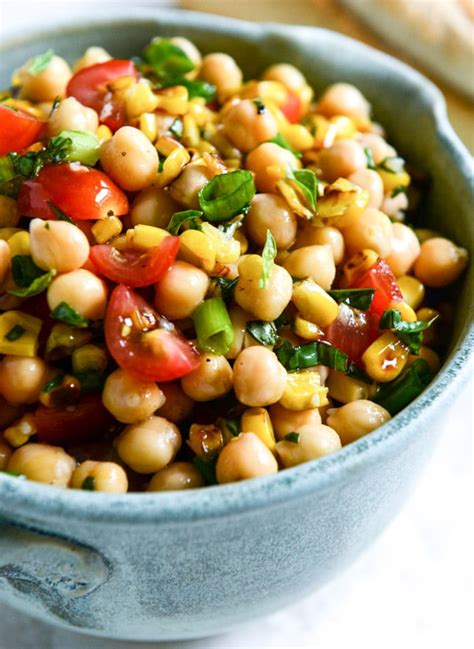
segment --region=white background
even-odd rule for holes
[[[466,649],[473,646],[472,617],[473,550],[472,517],[473,502],[472,453],[473,392],[471,381],[445,415],[443,437],[428,467],[404,510],[373,546],[345,573],[317,593],[281,612],[241,627],[239,631],[204,640],[182,643],[147,644],[109,641],[69,633],[43,624],[0,605],[0,649],[166,649],[298,649],[319,647],[323,649],[393,649],[436,649],[441,648]],[[26,24],[42,23],[47,15],[73,16],[84,11],[84,3],[92,13],[91,3],[61,2],[29,2],[0,0],[2,34]]]

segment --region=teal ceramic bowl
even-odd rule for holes
[[[194,638],[223,631],[253,617],[267,614],[320,587],[354,560],[368,546],[400,509],[436,442],[439,418],[451,405],[468,373],[471,344],[469,300],[472,293],[472,265],[459,290],[455,325],[446,364],[425,392],[389,423],[336,454],[266,478],[219,487],[183,492],[118,496],[57,489],[0,475],[0,597],[23,611],[68,628],[121,639],[154,640]],[[331,82],[345,80],[356,84],[372,102],[377,119],[387,126],[389,136],[403,156],[430,174],[433,183],[425,210],[425,223],[472,250],[472,161],[447,122],[444,102],[438,90],[422,76],[395,60],[340,35],[320,29],[251,24],[204,15],[169,11],[142,12],[130,10],[93,23],[70,24],[50,31],[28,33],[1,46],[1,86],[8,85],[10,71],[32,55],[51,47],[71,61],[90,45],[102,44],[115,56],[126,57],[140,51],[152,36],[181,34],[194,40],[203,51],[226,51],[235,56],[248,76],[255,76],[269,63],[285,60],[299,66],[318,91]]]

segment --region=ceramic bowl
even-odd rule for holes
[[[68,628],[121,639],[154,640],[194,638],[220,632],[246,620],[277,610],[325,583],[363,552],[400,509],[436,442],[439,418],[450,406],[469,370],[469,352],[472,347],[469,304],[472,287],[472,267],[460,285],[454,330],[446,363],[426,391],[392,421],[336,454],[262,479],[193,491],[118,496],[57,489],[0,474],[0,597],[24,611]],[[348,81],[357,85],[373,104],[376,118],[387,126],[389,138],[405,158],[429,173],[432,180],[423,223],[468,247],[472,241],[472,162],[447,121],[444,101],[438,90],[417,72],[389,57],[345,37],[321,29],[245,23],[206,15],[169,11],[140,12],[115,11],[113,17],[57,26],[53,29],[26,33],[1,45],[1,86],[8,85],[10,72],[30,56],[52,47],[71,61],[90,45],[103,45],[115,56],[126,57],[139,52],[152,36],[181,34],[194,40],[203,51],[227,51],[241,63],[247,77],[256,75],[269,63],[285,60],[298,66],[318,91],[331,82]]]

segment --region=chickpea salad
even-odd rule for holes
[[[439,368],[453,315],[449,287],[467,266],[467,252],[435,231],[413,227],[422,221],[424,177],[409,167],[385,138],[383,127],[371,119],[371,106],[358,89],[347,83],[332,84],[317,98],[300,70],[286,63],[269,66],[258,79],[245,80],[237,62],[225,53],[202,54],[187,38],[154,38],[137,58],[115,59],[101,47],[90,47],[72,67],[51,50],[33,57],[13,74],[11,87],[0,94],[0,472],[60,487],[109,492],[178,490],[232,482],[267,475],[334,452],[387,422],[423,391]]]

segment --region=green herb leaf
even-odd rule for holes
[[[204,81],[196,80],[190,80],[183,77],[171,77],[162,79],[158,85],[159,88],[165,88],[179,86],[187,87],[189,100],[198,97],[204,98],[206,102],[211,102],[215,97],[216,91],[216,87],[213,85]]]
[[[293,150],[287,139],[282,135],[278,133],[275,137],[268,141],[276,144],[282,148],[283,148],[290,151],[295,157],[299,158],[303,157],[302,156],[301,152],[300,152]]]
[[[404,172],[404,167],[405,161],[401,157],[395,156],[384,158],[376,167],[377,169],[385,171],[391,173],[396,174]]]
[[[89,322],[88,319],[76,312],[70,305],[65,302],[62,302],[56,306],[51,313],[52,317],[65,323],[78,328],[85,328],[89,326]]]
[[[184,127],[183,122],[180,118],[176,118],[169,129],[172,134],[178,139],[182,138],[183,133],[183,129]]]
[[[154,38],[151,42],[143,51],[143,58],[145,62],[149,64],[158,78],[162,79],[179,77],[195,69],[195,65],[182,49],[172,43],[169,39],[163,38]]]
[[[283,440],[296,444],[299,443],[299,433],[295,432],[291,432],[289,433],[283,437]]]
[[[218,276],[211,276],[211,287],[213,286],[217,287],[221,297],[227,305],[233,298],[235,287],[239,280],[239,276],[234,279],[229,279],[224,277]]]
[[[12,164],[15,173],[20,176],[27,179],[31,178],[37,175],[43,166],[47,164],[55,164],[66,161],[71,149],[72,139],[58,136],[49,140],[45,149],[38,152],[30,151],[23,155],[16,153],[9,153],[8,156]]]
[[[40,277],[44,274],[44,271],[35,264],[31,256],[27,255],[16,255],[11,259],[12,271],[12,276],[16,285],[24,288],[29,286],[36,279]]]
[[[201,350],[218,354],[227,354],[231,347],[234,340],[234,330],[224,301],[218,297],[214,297],[206,300],[199,305],[192,315],[197,336],[198,346]]]
[[[407,186],[399,185],[393,189],[390,196],[391,198],[395,198],[397,196],[402,193],[406,193]]]
[[[96,135],[90,132],[75,130],[62,130],[57,137],[51,139],[50,142],[53,144],[59,140],[69,140],[70,142],[68,150],[63,160],[73,162],[79,162],[85,165],[93,166],[97,163],[99,156],[100,143]]]
[[[374,170],[376,169],[376,165],[374,159],[372,151],[369,147],[364,147],[364,151],[367,161],[367,168]]]
[[[4,470],[0,470],[0,473],[3,473],[12,477],[15,477],[19,479],[26,479],[26,476],[16,471],[3,469]]]
[[[423,340],[423,332],[429,328],[435,321],[438,317],[437,315],[428,321],[419,321],[409,322],[403,321],[400,311],[391,309],[384,311],[379,324],[381,329],[388,329],[395,333],[413,354],[418,354]]]
[[[42,393],[48,393],[55,389],[57,387],[62,383],[64,378],[64,374],[58,374],[50,381],[46,384],[45,384],[41,390]]]
[[[248,321],[246,327],[247,332],[261,344],[264,345],[270,345],[272,346],[276,344],[279,338],[274,322],[264,321]]]
[[[267,287],[271,271],[277,252],[276,242],[270,230],[267,229],[265,245],[262,251],[262,268],[258,286],[261,290]]]
[[[288,175],[288,179],[293,180],[304,195],[305,200],[308,205],[313,211],[316,209],[318,193],[318,181],[314,172],[308,169],[292,170],[290,168]]]
[[[28,73],[34,76],[38,75],[47,69],[54,55],[54,51],[51,49],[47,50],[47,51],[32,58],[28,67],[27,70]]]
[[[12,273],[15,283],[22,288],[9,290],[8,293],[22,298],[34,296],[46,290],[49,285],[56,274],[56,270],[53,269],[46,273],[35,277],[31,279],[33,272],[33,267],[37,267],[31,260],[31,266],[27,263],[22,266],[22,262],[17,258],[32,259],[26,256],[17,256],[12,258]],[[29,284],[25,283],[30,280]]]
[[[12,161],[9,156],[0,157],[0,195],[4,195],[15,198],[17,196],[22,180],[17,174],[14,169]]]
[[[353,308],[365,311],[369,309],[372,303],[375,292],[375,289],[368,288],[364,289],[340,289],[328,291],[328,294],[339,303],[343,303]]]
[[[65,221],[77,226],[77,223],[63,211],[55,205],[51,201],[47,201],[48,206],[49,206],[57,220]]]
[[[223,422],[225,429],[231,433],[235,438],[239,435],[241,431],[241,422],[240,418],[231,418],[227,419],[224,419]]]
[[[95,491],[95,478],[92,476],[87,476],[82,483],[81,488],[81,489],[86,490]]]
[[[280,362],[289,372],[301,370],[319,365],[323,365],[330,368],[344,373],[348,373],[351,363],[348,356],[344,352],[333,346],[322,342],[316,341],[299,346],[292,346],[288,340],[281,340],[275,351]]]
[[[98,392],[102,391],[105,383],[105,376],[100,372],[96,370],[90,370],[86,371],[76,372],[72,375],[79,381],[82,394],[86,394]]]
[[[13,342],[21,338],[25,332],[25,328],[18,324],[16,324],[10,330],[4,337],[7,341]]]
[[[184,223],[188,223],[193,229],[200,229],[199,225],[197,224],[197,220],[203,216],[203,212],[196,210],[187,210],[183,211],[174,213],[169,222],[167,227],[167,231],[173,235],[177,235]]]
[[[415,399],[427,386],[431,380],[431,374],[427,362],[423,359],[418,359],[402,372],[402,374],[393,381],[381,385],[374,401],[383,407],[393,416],[399,412]]]
[[[212,222],[226,221],[240,213],[249,205],[256,191],[254,180],[252,175],[249,171],[241,169],[218,175],[211,179],[200,191],[198,195],[200,207],[207,219]]]
[[[217,461],[206,461],[198,456],[193,458],[193,463],[201,474],[204,480],[207,485],[217,485],[215,465]]]

